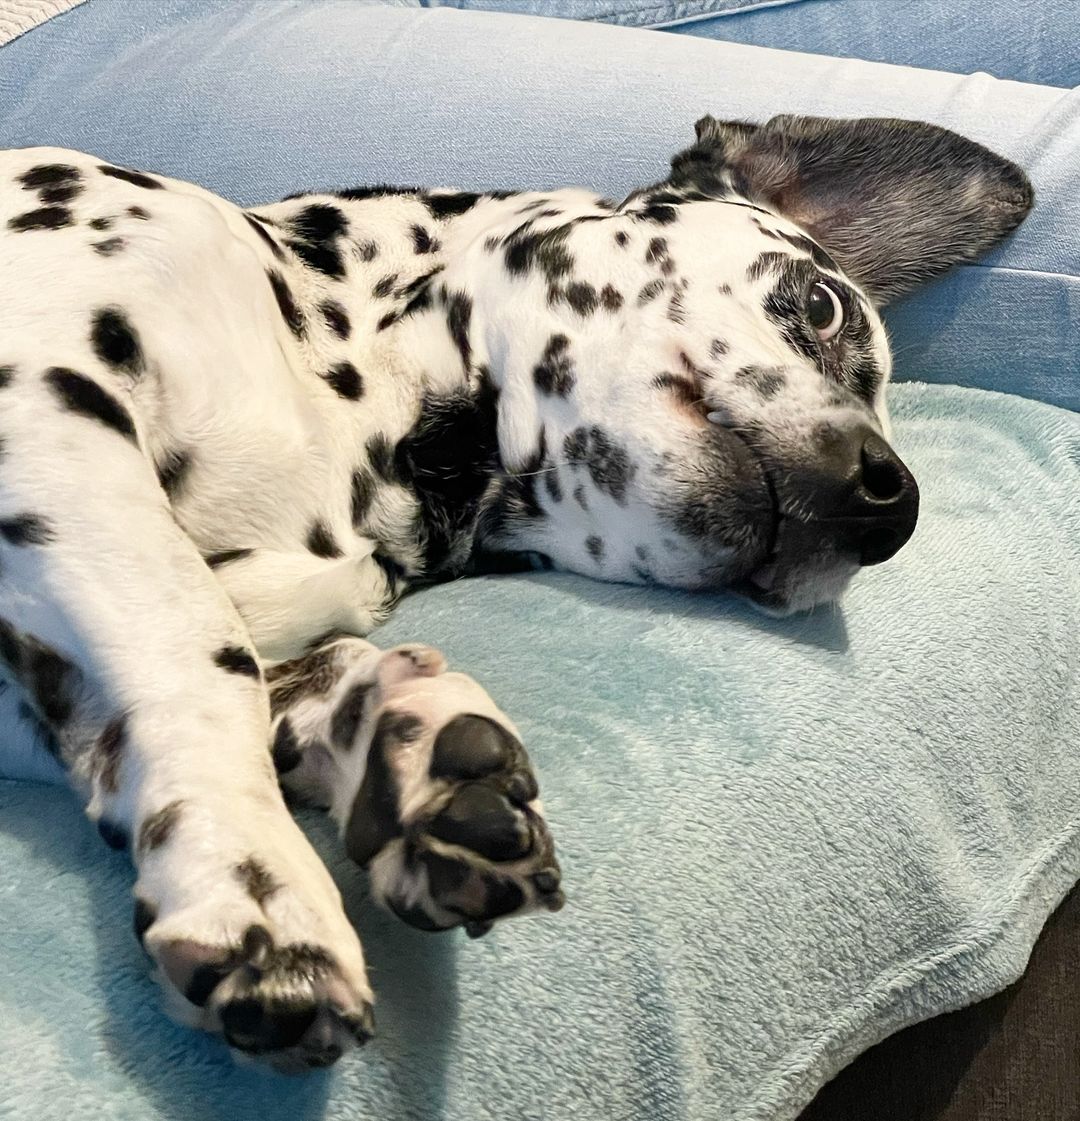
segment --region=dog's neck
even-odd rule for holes
[[[422,545],[414,568],[428,576],[453,575],[475,566],[488,547],[516,548],[514,528],[535,504],[531,494],[543,449],[538,447],[533,412],[521,399],[532,387],[512,377],[525,361],[513,323],[533,306],[514,302],[538,298],[524,287],[545,271],[545,234],[587,214],[610,215],[613,206],[590,192],[572,189],[507,195],[465,195],[356,192],[337,203],[351,230],[389,230],[397,234],[397,249],[388,237],[376,257],[364,234],[353,235],[344,253],[343,302],[366,327],[354,330],[348,344],[364,371],[392,380],[401,427],[387,433],[392,443],[391,461],[374,464],[378,475],[411,488],[419,501]],[[564,294],[554,282],[546,298],[559,300]],[[305,309],[309,319],[319,316],[322,304]]]

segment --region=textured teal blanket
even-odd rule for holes
[[[898,448],[921,481],[925,516],[911,543],[892,562],[861,574],[841,609],[774,623],[727,599],[649,592],[552,574],[456,582],[407,600],[377,640],[425,639],[481,680],[520,725],[540,770],[571,902],[561,914],[505,923],[483,941],[417,933],[367,906],[362,874],[346,866],[324,821],[312,816],[310,829],[335,870],[363,936],[379,1003],[379,1038],[330,1072],[293,1080],[234,1067],[221,1045],[166,1022],[131,932],[126,857],[107,851],[63,790],[0,782],[0,1117],[31,1121],[101,1118],[195,1121],[781,1121],[795,1117],[821,1084],[860,1051],[895,1029],[997,991],[1021,973],[1040,924],[1080,875],[1080,707],[1077,702],[1080,617],[1080,418],[1041,404],[970,390],[904,385],[893,392]]]

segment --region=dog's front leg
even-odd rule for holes
[[[13,368],[0,378],[0,659],[55,738],[58,753],[108,844],[129,846],[137,868],[135,929],[154,961],[173,1010],[192,1025],[223,1032],[233,1049],[265,1057],[284,1070],[325,1065],[371,1032],[370,995],[359,941],[344,914],[335,884],[284,806],[267,748],[269,713],[266,688],[242,622],[192,544],[176,527],[120,386],[69,370]]]

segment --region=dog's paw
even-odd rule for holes
[[[220,1032],[237,1055],[263,1061],[284,1074],[332,1065],[345,1051],[370,1039],[375,1029],[370,1001],[346,982],[336,958],[325,947],[297,942],[278,945],[266,924],[252,922],[238,942],[212,943],[197,939],[148,936],[144,946],[160,966],[162,981],[170,990],[169,1010],[184,1023]]]
[[[174,819],[166,830],[161,813],[143,823],[138,846],[141,856],[136,892],[135,933],[157,967],[156,978],[164,990],[166,1011],[186,1025],[221,1034],[237,1057],[254,1058],[288,1074],[331,1065],[347,1050],[366,1041],[373,1032],[372,998],[360,942],[344,911],[333,881],[279,800],[260,799],[245,807],[234,803],[235,821],[208,812],[190,801],[172,806]]]
[[[460,674],[444,673],[413,677],[403,673],[397,687],[386,687],[372,725],[362,781],[344,819],[346,848],[353,859],[369,867],[374,896],[406,922],[423,930],[436,931],[462,925],[473,938],[488,932],[496,919],[537,909],[560,910],[564,902],[552,836],[544,819],[535,773],[518,737],[478,684]]]

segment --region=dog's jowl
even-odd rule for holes
[[[73,152],[41,148],[0,153],[0,654],[14,735],[60,759],[108,845],[128,850],[137,866],[134,926],[176,1015],[287,1071],[328,1064],[374,1029],[363,954],[331,878],[288,813],[284,796],[328,807],[379,901],[414,927],[484,934],[499,917],[562,906],[560,873],[531,765],[515,727],[482,688],[423,645],[380,651],[361,639],[409,588],[526,558],[605,580],[736,591],[781,614],[836,599],[861,566],[888,561],[915,531],[919,490],[891,443],[884,396],[891,366],[880,306],[1000,241],[1024,218],[1033,198],[1022,171],[978,145],[924,123],[779,117],[761,127],[705,119],[664,180],[615,203],[583,190],[490,193],[382,188],[304,195],[246,211],[198,187]]]

